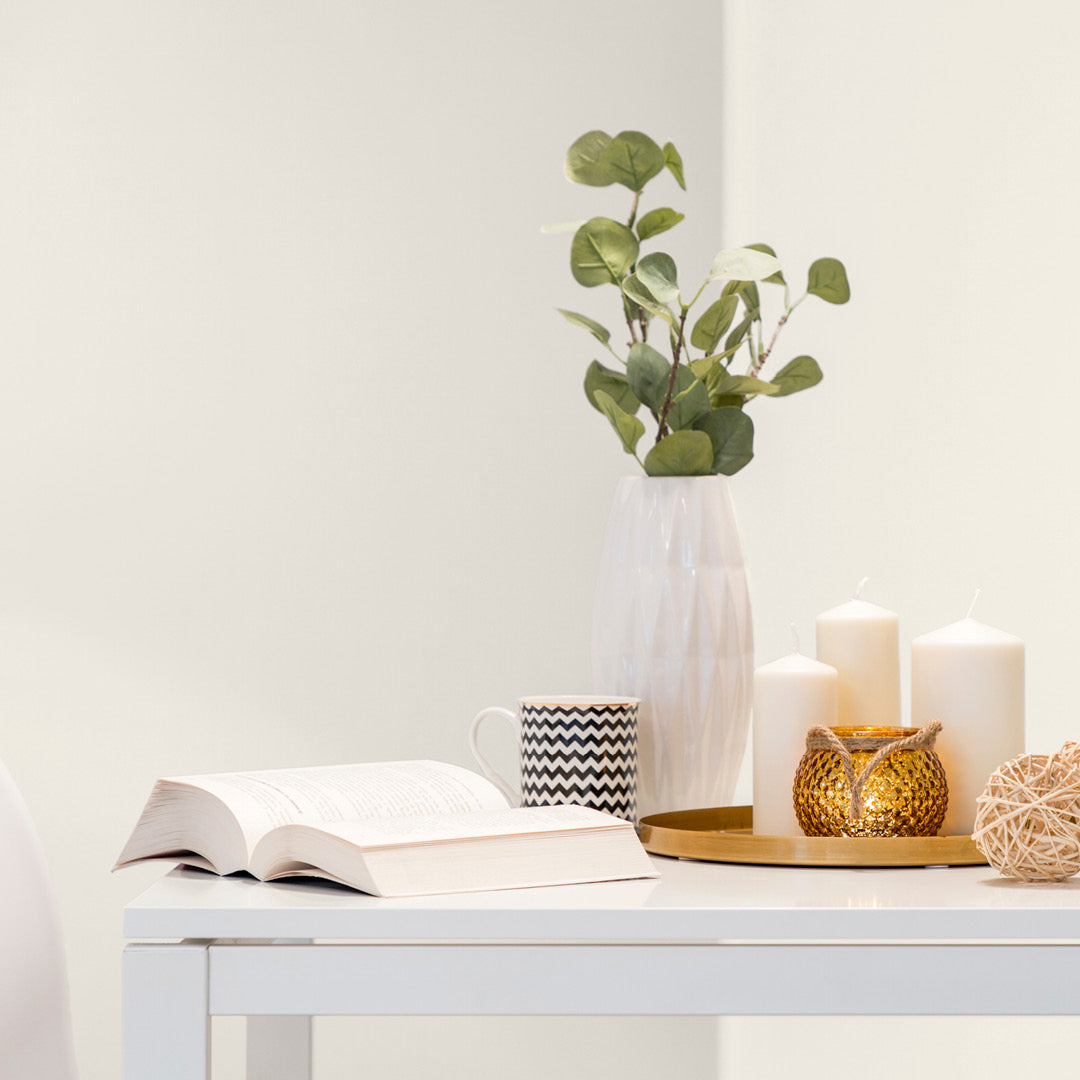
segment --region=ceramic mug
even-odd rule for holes
[[[497,706],[483,709],[472,722],[469,735],[470,748],[484,775],[508,798],[512,805],[531,806],[570,804],[589,806],[635,822],[636,815],[638,699],[624,696],[531,696],[520,699],[517,713]],[[480,726],[488,716],[497,716],[510,723],[516,735],[520,752],[521,786],[520,794],[496,772],[479,750],[477,738]]]

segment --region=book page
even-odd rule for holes
[[[250,852],[252,844],[268,830],[281,825],[306,822],[315,823],[408,816],[453,814],[482,809],[506,809],[506,800],[489,781],[461,767],[433,761],[402,761],[215,774],[169,778],[173,781],[205,789],[227,804],[240,824]]]
[[[450,815],[281,826],[267,834],[254,849],[250,868],[257,877],[269,880],[297,876],[324,877],[379,896],[402,896],[548,885],[658,876],[630,823],[593,809],[577,806],[548,807],[478,811]]]
[[[394,847],[461,839],[534,834],[594,829],[631,828],[629,823],[593,809],[577,806],[552,806],[511,809],[480,810],[448,815],[433,815],[365,821],[347,821],[307,826],[366,850],[383,847]]]

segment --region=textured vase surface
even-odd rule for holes
[[[642,816],[660,812],[728,805],[731,801],[745,749],[750,714],[753,660],[753,633],[746,571],[727,479],[721,476],[659,478],[630,476],[618,482],[605,535],[594,607],[592,642],[593,679],[595,692],[628,694],[640,698],[638,762],[638,813]]]

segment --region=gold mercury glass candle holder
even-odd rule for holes
[[[807,836],[854,837],[915,837],[936,835],[944,820],[948,800],[947,775],[932,745],[942,726],[935,720],[921,729],[872,727],[811,728],[807,735],[806,751],[799,764],[793,786],[794,807],[798,822]]]

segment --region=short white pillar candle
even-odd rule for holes
[[[967,835],[973,830],[977,799],[991,774],[1003,763],[1024,752],[1025,699],[1025,651],[1022,639],[979,622],[969,616],[960,621],[915,638],[912,644],[912,726],[920,727],[934,718],[944,725],[935,747],[945,769],[949,793],[947,814],[941,830],[943,835]]]
[[[900,726],[900,692],[898,616],[894,612],[862,600],[857,592],[855,598],[817,617],[817,659],[837,669],[839,675],[838,726]]]
[[[818,725],[836,726],[838,674],[835,668],[795,652],[759,668],[754,673],[753,723],[753,829],[756,834],[780,836],[802,835],[793,807],[793,780],[804,750],[808,728]]]

